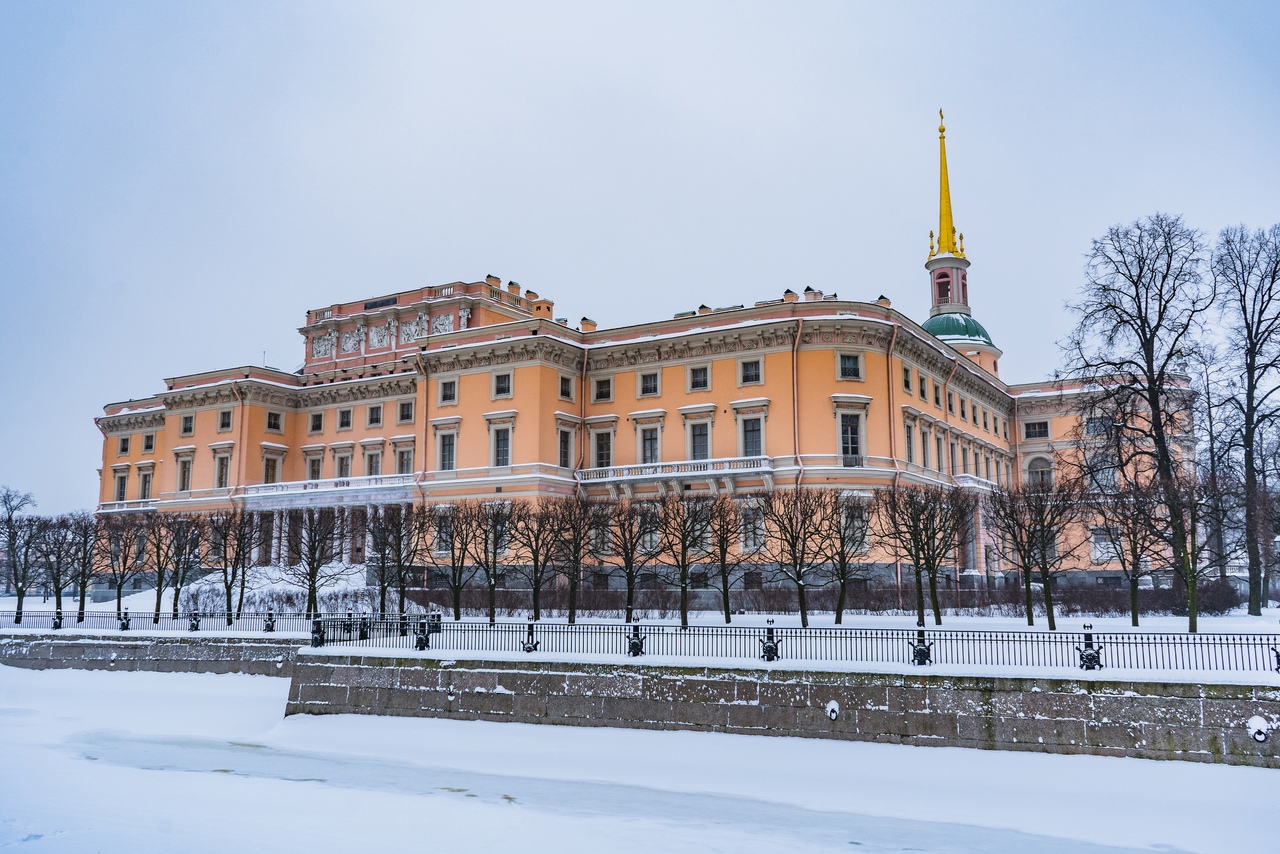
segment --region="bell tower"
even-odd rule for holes
[[[998,361],[1001,351],[993,345],[989,335],[979,322],[973,318],[969,304],[967,274],[970,263],[965,256],[963,233],[958,233],[954,225],[949,181],[943,113],[939,109],[940,123],[938,128],[940,157],[939,200],[939,226],[937,234],[930,232],[929,255],[925,265],[930,277],[931,303],[930,315],[923,328],[993,374],[998,373]]]

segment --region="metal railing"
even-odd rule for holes
[[[759,659],[770,651],[783,661],[906,664],[929,663],[1008,668],[1018,672],[1083,666],[1083,651],[1098,651],[1102,668],[1165,671],[1280,672],[1280,634],[1189,634],[1130,632],[1067,632],[828,628],[697,626],[687,628],[666,624],[485,623],[442,619],[438,614],[375,615],[352,612],[323,614],[313,618],[305,614],[243,613],[228,625],[225,613],[161,615],[157,624],[154,612],[133,612],[124,631],[142,634],[152,631],[253,635],[271,632],[312,636],[312,641],[398,649],[433,649],[454,652],[490,652],[542,654],[653,655],[700,659]],[[76,611],[66,611],[58,628],[121,631],[123,624],[114,611],[87,611],[83,622],[76,622]],[[57,620],[53,611],[24,611],[20,628],[52,630]],[[15,628],[13,610],[0,612],[0,629]]]

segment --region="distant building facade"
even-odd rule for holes
[[[1079,433],[1069,391],[1049,384],[1009,385],[999,379],[1001,352],[971,312],[963,238],[953,227],[944,132],[940,126],[940,217],[925,266],[933,305],[923,324],[896,311],[885,296],[870,302],[842,299],[809,286],[749,305],[695,309],[670,318],[603,330],[586,317],[575,328],[554,317],[553,301],[496,277],[423,288],[311,310],[301,327],[306,361],[296,374],[260,367],[239,367],[165,379],[165,390],[145,399],[109,404],[97,422],[104,438],[99,511],[203,511],[234,505],[266,515],[262,563],[288,561],[289,511],[318,506],[335,508],[349,520],[342,558],[358,564],[366,559],[362,520],[375,505],[568,495],[655,498],[675,492],[747,494],[799,483],[871,492],[890,483],[957,484],[979,491],[1052,472],[1054,453]],[[994,541],[978,516],[968,553],[959,557],[961,574],[991,578],[1002,571]]]

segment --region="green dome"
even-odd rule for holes
[[[994,346],[989,334],[979,322],[969,315],[957,313],[946,313],[933,316],[923,323],[923,328],[932,335],[948,343],[970,343]]]

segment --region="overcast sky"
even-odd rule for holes
[[[156,393],[166,376],[255,362],[292,370],[303,360],[299,327],[307,308],[494,273],[556,300],[556,315],[613,325],[766,298],[809,285],[858,300],[885,294],[912,318],[927,316],[926,235],[937,226],[937,108],[945,107],[956,226],[966,234],[972,308],[1006,354],[1000,365],[1006,381],[1033,381],[1053,371],[1089,240],[1111,225],[1162,209],[1212,233],[1228,223],[1267,225],[1280,220],[1280,50],[1280,4],[1094,3],[519,3],[0,2],[0,294],[3,298],[0,482],[33,492],[48,513],[95,503],[102,404]]]

